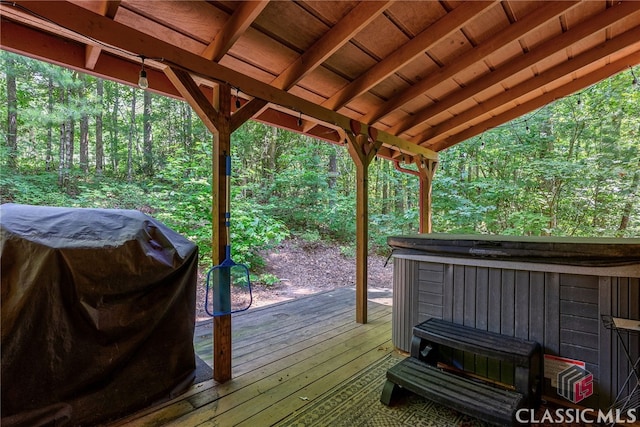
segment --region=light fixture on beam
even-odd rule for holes
[[[145,58],[144,56],[140,56],[142,63],[142,67],[139,74],[138,85],[141,89],[146,90],[149,86],[148,80],[147,77],[147,73],[144,67],[144,62]]]

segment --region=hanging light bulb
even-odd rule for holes
[[[302,116],[301,111],[297,122],[298,127],[302,127]]]
[[[632,84],[638,86],[640,84],[637,77],[636,76],[632,67],[630,67],[630,70],[633,78],[632,80]]]
[[[139,74],[138,86],[145,91],[149,86],[147,77],[147,73],[144,67],[144,63],[145,57],[141,55],[142,64],[142,68]]]
[[[236,96],[235,105],[236,109],[239,109],[241,106],[241,101],[239,99],[239,88],[236,88]]]

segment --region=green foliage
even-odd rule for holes
[[[151,95],[151,152],[144,152],[142,92],[105,80],[103,95],[98,96],[98,79],[0,51],[0,117],[8,117],[6,73],[14,73],[17,82],[18,142],[15,165],[0,171],[0,193],[1,201],[42,205],[138,209],[157,218],[198,244],[204,265],[211,265],[211,216],[212,136],[185,103]],[[433,230],[438,232],[528,235],[614,236],[640,236],[640,145],[640,90],[631,86],[630,72],[626,72],[442,152],[433,185]],[[292,234],[312,244],[325,240],[337,243],[343,256],[353,256],[355,229],[355,167],[346,149],[255,122],[247,122],[232,135],[233,166],[230,234],[234,260],[258,271],[265,264],[258,254]],[[418,178],[395,170],[391,161],[374,161],[369,168],[370,247],[376,252],[387,253],[386,236],[418,232],[419,215]],[[90,117],[89,172],[80,171],[77,146],[72,164],[60,167],[61,126],[84,115]],[[98,116],[102,121],[103,164],[96,168]],[[0,165],[10,165],[7,144],[0,144]],[[255,280],[269,286],[278,278],[257,274]],[[0,128],[0,138],[7,140],[7,120]],[[61,173],[67,174],[64,187],[57,186]],[[80,137],[77,122],[73,130],[76,144]],[[138,111],[130,111],[135,96]],[[152,165],[153,174],[148,172],[147,163]],[[68,102],[58,102],[64,94]],[[9,68],[7,58],[14,59]]]

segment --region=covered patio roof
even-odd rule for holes
[[[213,134],[213,263],[221,263],[228,243],[224,230],[228,220],[226,213],[225,158],[230,152],[230,136],[243,122],[252,119],[341,145],[345,143],[356,166],[356,321],[367,323],[368,166],[375,155],[395,161],[397,168],[420,176],[421,231],[430,231],[430,188],[440,151],[640,63],[640,2],[603,0],[585,1],[367,1],[236,1],[172,0],[62,1],[0,0],[2,49],[130,85],[137,85],[142,66],[147,72],[149,91],[186,100]],[[214,318],[214,378],[222,383],[231,377],[231,319],[227,315]],[[400,161],[418,164],[417,172],[401,168]]]
[[[244,120],[250,118],[342,145],[354,121],[377,130],[376,139],[382,142],[377,154],[394,160],[407,153],[435,159],[435,153],[617,73],[640,62],[640,3],[636,1],[420,1],[159,1],[125,0],[121,1],[30,1],[2,2],[1,48],[127,84],[136,84],[143,57],[148,74],[149,88],[158,93],[185,99],[184,93],[176,88],[174,73],[164,74],[170,68],[188,73],[206,95],[220,82],[232,86],[232,110]]]

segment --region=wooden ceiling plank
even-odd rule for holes
[[[282,73],[272,81],[271,85],[280,89],[288,90],[321,64],[330,56],[350,40],[356,34],[373,20],[389,6],[393,1],[368,1],[359,3],[351,12],[337,23],[320,39],[300,56]],[[262,102],[257,97],[248,104]]]
[[[193,79],[188,72],[174,67],[166,67],[165,73],[169,79],[184,98],[191,106],[210,132],[214,135],[218,133],[222,118],[211,102],[201,91],[198,85]]]
[[[401,47],[343,88],[321,105],[332,110],[337,110],[344,106],[352,99],[367,91],[408,63],[417,58],[443,38],[458,30],[484,10],[494,5],[495,1],[469,1],[457,7],[437,21]]]
[[[577,1],[564,1],[560,2],[551,2],[542,7],[535,9],[534,11],[477,46],[472,50],[465,53],[444,67],[432,73],[424,79],[409,87],[383,104],[363,116],[361,121],[371,124],[376,122],[398,108],[409,102],[417,96],[424,93],[445,80],[450,78],[479,61],[484,59],[504,46],[520,38],[573,7],[580,3]]]
[[[262,11],[268,4],[269,0],[262,0],[260,1],[242,1],[230,18],[213,40],[202,53],[203,57],[216,62],[220,61],[238,39],[249,27]]]
[[[351,38],[369,24],[393,3],[393,1],[365,1],[360,3],[355,7],[343,18],[339,21],[270,84],[276,87],[287,90],[294,85],[322,63],[345,44],[349,42]]]
[[[438,136],[462,126],[474,118],[488,113],[518,98],[542,88],[548,84],[564,77],[588,65],[628,47],[636,41],[640,40],[640,27],[636,27],[606,42],[600,46],[589,50],[577,56],[570,61],[562,63],[553,68],[546,71],[505,92],[486,101],[440,124],[429,129],[411,141],[425,145],[432,145],[438,141]]]
[[[393,134],[399,135],[412,129],[432,117],[472,97],[507,78],[529,67],[566,48],[599,30],[603,30],[616,22],[624,19],[640,10],[640,2],[633,1],[620,3],[593,17],[589,20],[579,24],[560,35],[537,46],[519,60],[508,62],[507,66],[497,69],[488,75],[482,76],[464,88],[450,95],[445,99],[429,106],[417,112],[407,120],[397,124],[387,131]]]
[[[560,98],[565,97],[582,89],[623,71],[631,66],[640,63],[640,52],[635,52],[627,56],[598,69],[578,79],[572,81],[568,84],[543,94],[537,98],[531,100],[505,112],[505,113],[493,117],[431,146],[433,150],[440,151],[466,140],[544,106]]]

